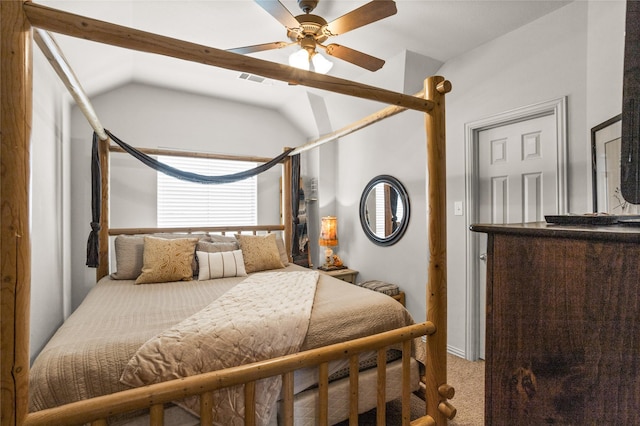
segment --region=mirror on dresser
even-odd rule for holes
[[[401,239],[407,228],[410,215],[410,206],[408,193],[400,181],[391,175],[379,175],[372,179],[363,190],[360,201],[360,221],[364,232],[371,241],[380,246],[391,246]]]

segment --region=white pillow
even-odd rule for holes
[[[199,270],[198,280],[203,280],[228,277],[247,276],[244,264],[243,254],[241,250],[232,250],[234,251],[218,252],[214,253],[199,251],[195,252],[198,258]]]

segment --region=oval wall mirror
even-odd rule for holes
[[[407,228],[410,215],[409,197],[403,185],[394,177],[387,175],[381,175],[372,179],[365,187],[360,200],[360,220],[362,228],[369,239],[376,244],[382,246],[391,246],[401,239]]]

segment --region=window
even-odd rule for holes
[[[257,176],[229,184],[201,184],[180,180],[157,172],[157,221],[158,227],[197,227],[257,225]],[[250,169],[257,165],[252,162],[186,157],[159,156],[157,160],[180,170],[205,175],[226,175]]]

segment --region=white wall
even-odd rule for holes
[[[588,177],[589,147],[584,137],[586,125],[585,115],[586,93],[586,56],[587,2],[575,2],[559,10],[446,63],[438,72],[452,82],[453,90],[447,97],[447,166],[448,274],[449,296],[448,303],[449,347],[463,355],[466,351],[467,304],[471,302],[466,293],[467,280],[466,271],[466,243],[469,236],[467,216],[452,216],[452,202],[466,200],[466,191],[465,124],[496,114],[524,106],[568,95],[569,137],[569,210],[573,212],[585,211],[588,188],[584,183]]]
[[[397,284],[407,295],[407,307],[417,321],[426,320],[426,289],[428,258],[426,192],[426,143],[424,121],[424,114],[414,111],[406,111],[343,138],[337,144],[335,189],[336,193],[336,209],[330,213],[338,216],[339,245],[336,250],[347,266],[360,271],[356,281],[379,280]],[[405,236],[393,246],[381,247],[374,244],[365,235],[359,222],[359,203],[362,192],[370,179],[382,174],[395,176],[405,186],[410,198],[410,220]],[[364,83],[402,92],[415,93],[422,89],[426,77],[434,74],[442,63],[406,51],[388,60],[383,69],[375,73],[365,74],[362,79]],[[339,129],[385,107],[387,105],[336,95],[328,97],[327,103],[333,129]]]
[[[568,96],[568,175],[569,211],[575,213],[591,212],[591,158],[589,128],[620,112],[621,104],[622,59],[621,34],[624,24],[624,2],[590,2],[576,1],[530,24],[448,62],[437,72],[453,82],[453,90],[447,97],[447,162],[448,208],[449,348],[463,355],[467,349],[465,344],[468,296],[466,290],[466,242],[469,235],[467,217],[452,215],[454,201],[465,200],[468,190],[465,186],[465,124],[496,114],[536,103]]]
[[[587,100],[586,107],[587,127],[589,129],[621,113],[622,103],[622,95],[625,22],[625,1],[618,0],[614,1],[593,1],[589,3],[588,16],[587,75]]]
[[[297,129],[276,111],[225,100],[138,84],[129,84],[93,98],[92,103],[104,127],[125,142],[136,147],[159,148],[229,154],[243,154],[269,158],[279,155],[285,146],[296,146],[306,141]],[[73,247],[72,260],[73,282],[73,307],[77,306],[95,283],[95,270],[85,267],[85,252],[90,220],[90,158],[92,131],[78,109],[74,107],[72,115],[72,205]],[[111,203],[110,217],[111,227],[156,227],[156,172],[124,154],[111,155]],[[260,176],[258,183],[259,223],[280,223],[279,188],[278,181],[281,175],[281,167],[276,166],[270,171]]]
[[[387,62],[381,73],[370,77],[367,83],[412,94],[422,86],[409,81],[435,74],[442,75],[452,82],[453,90],[447,97],[447,140],[448,298],[449,350],[464,356],[467,350],[467,311],[468,307],[466,265],[466,243],[469,236],[467,217],[453,215],[453,202],[466,199],[465,124],[496,114],[540,102],[568,96],[568,158],[569,210],[578,214],[591,210],[591,161],[589,128],[620,112],[621,99],[624,5],[623,1],[581,2],[572,3],[519,29],[449,61],[437,70],[430,71],[429,58],[416,58],[411,52]],[[336,183],[336,210],[339,220],[340,245],[337,250],[349,266],[360,271],[358,280],[379,279],[398,284],[407,294],[407,307],[417,321],[426,318],[425,307],[428,253],[426,235],[426,158],[423,116],[410,111],[344,138],[338,145]],[[407,188],[411,201],[411,220],[405,237],[393,247],[382,248],[374,245],[365,238],[359,224],[358,209],[359,197],[366,183],[377,174],[394,174]],[[327,101],[334,130],[381,108],[375,104],[333,95]]]
[[[68,275],[69,267],[67,252],[69,245],[68,206],[68,177],[64,169],[68,161],[68,152],[62,125],[65,106],[62,95],[63,86],[42,54],[38,51],[34,51],[33,94],[33,117],[31,139],[31,247],[32,259],[31,276],[30,355],[32,360],[62,322],[70,310],[69,295],[70,280]]]

